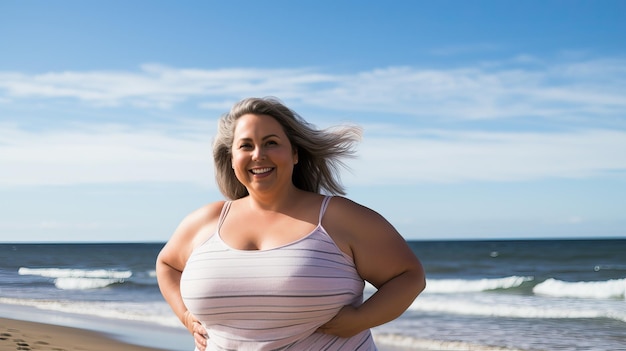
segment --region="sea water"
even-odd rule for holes
[[[504,241],[409,241],[410,246],[421,260],[427,273],[427,288],[400,318],[372,330],[381,349],[386,345],[408,349],[457,350],[591,350],[604,351],[626,350],[626,240],[508,240]],[[184,330],[161,296],[157,285],[154,267],[156,256],[164,243],[126,244],[0,244],[0,304],[26,306],[42,310],[103,318],[109,321],[134,321],[174,330]],[[364,295],[369,296],[376,290],[368,284]]]

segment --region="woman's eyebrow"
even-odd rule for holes
[[[262,136],[262,140],[265,140],[269,138],[275,137],[280,139],[280,136],[276,134],[270,134],[263,137]],[[250,137],[249,137],[242,137],[236,140],[241,141],[250,141],[254,139]]]

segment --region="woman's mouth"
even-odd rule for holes
[[[274,168],[268,167],[264,168],[255,168],[250,170],[251,173],[257,175],[259,175],[271,172]]]

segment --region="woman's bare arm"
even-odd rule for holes
[[[425,275],[422,265],[403,238],[389,222],[376,212],[344,198],[335,197],[330,203],[324,219],[324,226],[342,249],[348,250],[354,260],[358,272],[363,279],[369,282],[379,290],[359,307],[346,306],[330,321],[320,328],[321,332],[346,337],[352,336],[363,330],[389,322],[402,314],[425,287]]]
[[[188,215],[179,225],[170,239],[162,249],[157,257],[156,264],[156,271],[158,284],[164,298],[173,311],[183,324],[194,336],[197,345],[205,342],[202,338],[204,333],[196,318],[188,311],[182,299],[180,288],[180,282],[183,270],[189,257],[194,249],[209,237],[215,230],[216,223],[224,202],[218,202],[201,208]]]

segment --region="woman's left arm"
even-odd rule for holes
[[[346,306],[331,320],[319,328],[320,332],[346,337],[350,337],[362,331],[388,322],[398,317],[406,310],[425,287],[425,274],[421,264],[404,239],[386,219],[374,211],[344,198],[336,197],[331,200],[324,219],[324,226],[342,249],[351,251],[358,272],[363,279],[369,282],[379,290],[360,306]]]

